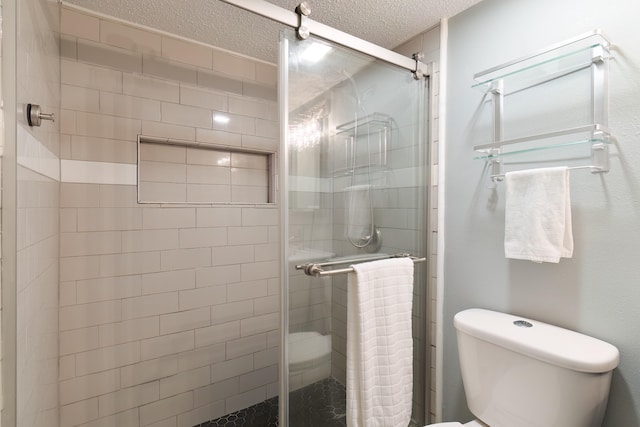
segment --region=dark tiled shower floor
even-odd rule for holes
[[[346,392],[344,386],[332,378],[327,378],[291,393],[289,405],[290,413],[290,427],[346,427]],[[194,427],[278,427],[278,398],[274,397],[258,404]],[[416,427],[412,422],[409,427]]]

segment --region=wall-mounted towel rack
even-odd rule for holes
[[[298,265],[294,266],[296,270],[304,270],[305,274],[310,276],[319,277],[331,276],[341,274],[349,273],[354,271],[353,267],[329,270],[324,270],[323,267],[373,261],[394,258],[410,258],[414,263],[425,262],[426,258],[416,257],[408,253],[398,253],[398,254],[374,256],[370,257],[353,258],[336,260],[317,263],[311,263]]]
[[[607,61],[610,57],[610,42],[605,38],[600,30],[596,30],[554,45],[533,54],[486,70],[474,75],[475,82],[471,87],[483,89],[490,95],[492,106],[492,119],[493,133],[492,142],[474,146],[474,150],[479,153],[474,159],[483,159],[489,163],[492,181],[500,181],[503,176],[503,157],[571,146],[588,146],[591,151],[591,164],[580,169],[589,169],[593,173],[605,173],[609,171],[609,146],[613,139],[607,126],[608,118],[608,66]],[[582,69],[591,69],[591,103],[590,107],[591,123],[581,126],[562,129],[511,139],[503,139],[504,109],[504,94],[518,91],[522,91],[569,75]],[[513,144],[532,143],[524,148],[512,148]]]

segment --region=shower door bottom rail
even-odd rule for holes
[[[399,253],[397,254],[387,255],[375,257],[359,258],[354,258],[342,260],[337,260],[318,263],[311,263],[298,265],[294,266],[296,270],[303,270],[306,275],[317,277],[323,277],[349,273],[354,271],[353,267],[329,270],[324,270],[323,267],[360,262],[366,262],[394,258],[410,258],[415,263],[426,262],[426,257],[417,257],[407,253]]]

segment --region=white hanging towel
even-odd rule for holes
[[[507,258],[527,260],[538,262],[549,262],[558,263],[561,257],[570,258],[573,253],[573,244],[570,201],[569,172],[568,167],[553,167],[505,173],[506,194],[505,219],[505,254]]]
[[[353,241],[367,240],[372,235],[372,228],[371,189],[371,185],[354,185],[346,188],[346,208],[345,235]]]
[[[353,265],[354,273],[348,274],[347,337],[347,427],[406,427],[410,422],[412,406],[413,374],[413,345],[411,324],[414,262],[408,258],[393,258]]]

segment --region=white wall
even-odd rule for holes
[[[550,0],[486,0],[449,21],[446,166],[444,308],[444,420],[465,420],[471,417],[466,408],[457,360],[457,348],[452,320],[455,313],[468,307],[480,307],[520,314],[592,335],[616,345],[621,350],[621,362],[614,374],[605,427],[640,425],[640,347],[638,343],[640,316],[638,308],[640,267],[638,260],[640,245],[640,146],[637,139],[640,134],[640,51],[638,47],[637,17],[640,13],[640,3],[621,0],[556,1]],[[473,160],[473,145],[491,139],[481,92],[470,88],[473,74],[594,29],[601,28],[614,45],[610,77],[610,126],[617,141],[611,159],[611,172],[600,177],[581,170],[570,173],[575,251],[572,259],[564,259],[557,265],[504,259],[503,247],[504,227],[504,186],[499,184],[494,194],[489,188],[483,161]],[[560,99],[530,98],[532,122],[544,124]],[[548,164],[541,163],[519,167],[540,167]],[[565,98],[572,98],[576,92],[568,91]],[[519,110],[525,119],[527,110]]]

